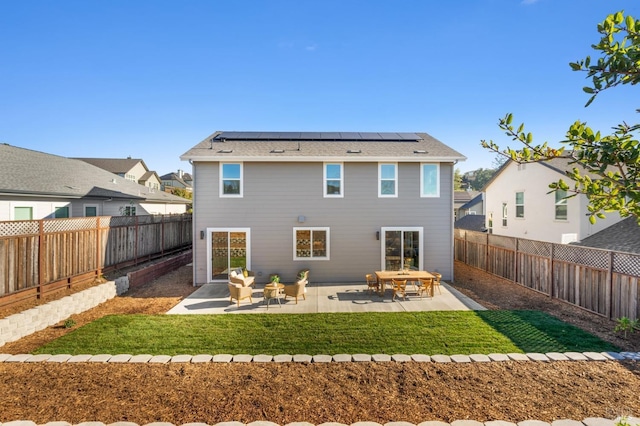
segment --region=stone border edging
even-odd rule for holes
[[[556,420],[550,423],[537,420],[527,420],[516,423],[498,420],[483,422],[472,420],[457,420],[450,423],[439,421],[427,421],[416,424],[400,421],[382,424],[376,422],[360,421],[347,425],[342,423],[332,422],[322,423],[316,426],[615,426],[622,417],[612,419],[592,417],[579,421],[568,419]],[[116,422],[108,424],[96,421],[87,421],[73,425],[63,421],[54,421],[46,423],[40,426],[178,426],[169,422],[154,422],[141,425],[131,422]],[[248,423],[244,423],[237,421],[228,421],[210,425],[196,422],[182,424],[181,426],[281,426],[276,423],[265,421],[256,421]],[[0,426],[38,426],[36,422],[23,420],[0,423]],[[640,418],[632,417],[623,417],[632,426],[640,426]],[[315,426],[310,422],[293,422],[282,426]]]
[[[79,355],[61,354],[54,355],[46,354],[0,354],[0,363],[19,363],[46,362],[69,363],[89,362],[98,363],[153,363],[157,364],[176,363],[207,363],[211,362],[222,363],[238,362],[245,363],[291,362],[308,363],[353,362],[411,362],[460,363],[475,363],[517,361],[549,362],[558,361],[621,361],[625,360],[640,361],[640,352],[553,352],[549,353],[526,353],[453,355],[397,354],[337,354],[333,355],[321,354],[315,355],[297,354],[293,355],[287,354],[272,355],[260,354],[256,355],[244,354],[218,354],[214,355],[206,354],[191,355],[187,354],[173,355],[160,355],[142,354],[138,355],[122,354],[113,355],[109,354],[83,354]]]

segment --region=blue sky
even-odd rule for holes
[[[469,158],[458,165],[462,172],[491,165],[495,155],[480,148],[481,139],[492,139],[506,146],[510,142],[495,123],[509,111],[540,139],[557,146],[571,123],[578,118],[605,132],[621,121],[638,122],[638,87],[622,87],[603,93],[589,108],[583,108],[588,98],[581,90],[586,83],[584,74],[570,71],[568,63],[595,53],[590,46],[600,40],[595,28],[608,14],[619,10],[640,17],[639,1],[565,0],[336,0],[245,1],[241,0],[89,0],[70,1],[0,0],[0,142],[67,157],[141,158],[160,175],[192,167],[178,157],[215,130],[427,132]]]

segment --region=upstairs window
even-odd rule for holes
[[[62,207],[55,207],[54,216],[56,218],[69,218],[69,208],[68,206],[64,206]]]
[[[220,163],[220,197],[242,197],[243,191],[243,183],[242,185],[243,169],[241,163]]]
[[[516,192],[515,197],[516,218],[524,218],[524,192]]]
[[[429,164],[425,163],[421,165],[421,197],[439,197],[439,190],[440,186],[439,181],[439,164]]]
[[[384,164],[379,164],[379,197],[397,197],[397,164],[393,163],[388,163]]]
[[[344,197],[343,188],[343,163],[324,163],[324,197]]]
[[[559,189],[555,191],[555,220],[567,220],[567,191]]]

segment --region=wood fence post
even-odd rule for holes
[[[135,240],[134,245],[134,264],[137,265],[138,263],[138,234],[139,228],[138,230],[139,225],[138,216],[135,216],[135,231],[134,236]]]
[[[609,250],[608,268],[606,280],[606,285],[608,290],[606,298],[608,299],[607,307],[608,313],[607,311],[607,316],[609,319],[613,319],[613,274],[614,252]]]
[[[39,240],[38,247],[39,245],[38,260],[38,293],[37,298],[40,299],[43,297],[44,285],[44,262],[45,258],[44,253],[44,248],[45,244],[44,240],[44,218],[39,221]]]
[[[550,261],[549,282],[549,295],[552,299],[554,296],[553,288],[554,286],[554,272],[553,274],[554,266],[554,250],[555,244],[551,243],[550,256]]]
[[[100,220],[100,216],[97,216],[96,219],[96,272],[96,277],[100,277],[102,272],[101,251],[101,243]]]
[[[489,234],[486,234],[485,237],[486,237],[485,240],[486,244],[485,245],[485,271],[488,272],[489,272]]]
[[[165,215],[162,215],[161,218],[161,250],[162,256],[164,256],[165,238]]]
[[[514,282],[518,284],[518,275],[519,267],[518,269],[519,259],[518,254],[519,240],[517,237],[515,240],[514,266]]]
[[[468,260],[467,237],[467,232],[465,229],[464,234],[464,254],[465,264],[469,264]]]

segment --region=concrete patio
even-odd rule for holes
[[[313,283],[307,286],[306,301],[300,298],[297,304],[294,299],[281,297],[281,306],[273,299],[267,308],[263,298],[263,285],[257,285],[252,297],[252,303],[247,299],[241,301],[239,308],[236,301],[230,304],[227,283],[212,283],[203,285],[168,312],[168,314],[217,314],[234,313],[241,314],[264,313],[306,313],[329,312],[397,312],[420,311],[469,310],[484,310],[484,307],[454,289],[446,283],[441,282],[441,295],[436,288],[434,297],[421,297],[409,293],[405,301],[400,298],[392,299],[392,292],[388,287],[383,297],[375,293],[370,293],[365,283],[359,284],[321,284]]]

